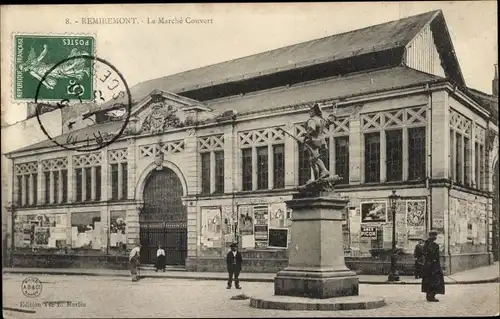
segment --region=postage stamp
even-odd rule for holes
[[[93,55],[83,54],[68,57],[56,62],[42,74],[35,88],[34,104],[36,108],[36,116],[42,131],[53,143],[63,148],[80,152],[96,151],[112,143],[123,134],[129,122],[131,111],[132,100],[129,87],[123,75],[109,62]],[[95,80],[90,99],[86,101],[82,98],[85,93],[89,91],[89,82],[77,79],[69,81],[66,90],[60,92],[60,100],[52,103],[50,98],[44,98],[43,94],[46,80],[52,78],[54,74],[59,73],[60,67],[70,65],[79,60],[86,65],[92,65],[93,73]],[[51,123],[45,123],[41,115],[47,107],[61,109],[62,135],[58,136],[51,136],[45,128]],[[103,126],[98,124],[114,121],[113,125]]]
[[[95,38],[91,36],[66,35],[14,35],[14,46],[14,97],[14,101],[34,101],[37,87],[44,74],[62,60],[77,56],[94,55],[95,45]],[[80,96],[81,100],[89,101],[92,97],[93,87],[92,64],[90,59],[71,59],[59,65],[44,79],[39,94],[40,99],[56,101],[61,100],[61,96],[66,96],[67,92],[76,81],[82,85],[84,90]]]

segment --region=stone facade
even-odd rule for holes
[[[139,216],[144,199],[143,192],[148,179],[155,172],[157,152],[163,152],[164,156],[160,165],[174,171],[181,181],[187,216],[187,250],[186,267],[191,270],[223,270],[223,257],[230,242],[237,240],[257,268],[273,271],[283,266],[287,246],[270,248],[269,229],[286,229],[290,238],[290,214],[283,203],[291,198],[294,188],[300,184],[299,147],[296,141],[281,134],[275,128],[279,125],[299,137],[302,133],[302,124],[307,117],[305,105],[291,113],[268,111],[261,114],[242,115],[235,120],[181,128],[169,128],[159,135],[138,135],[126,136],[98,152],[86,154],[48,148],[42,152],[28,152],[12,155],[14,167],[25,174],[29,163],[38,175],[37,203],[20,191],[14,177],[13,202],[22,204],[14,208],[14,222],[17,226],[29,222],[29,218],[17,224],[15,220],[23,216],[60,216],[65,225],[55,225],[66,230],[66,245],[71,246],[75,235],[71,221],[77,213],[92,214],[101,221],[98,244],[93,243],[91,248],[106,251],[112,214],[122,214],[126,225],[126,242],[129,246],[141,240]],[[338,193],[349,201],[346,214],[345,249],[348,265],[351,260],[372,258],[372,250],[389,249],[391,245],[392,213],[387,199],[394,188],[401,197],[396,208],[397,246],[411,255],[415,242],[431,229],[437,229],[447,272],[454,272],[488,263],[491,244],[491,199],[486,179],[489,169],[483,157],[473,155],[474,148],[465,149],[471,154],[459,157],[472,162],[457,164],[450,161],[450,153],[455,157],[456,147],[451,146],[449,130],[457,120],[454,112],[462,114],[459,122],[469,126],[471,135],[476,127],[492,127],[489,123],[445,89],[435,88],[431,94],[424,92],[408,95],[401,91],[349,101],[337,109],[337,120],[327,133],[330,139],[329,168],[336,174],[335,138],[348,136],[349,170],[348,183],[339,185]],[[425,129],[425,156],[425,170],[432,178],[410,179],[409,130],[419,127]],[[49,196],[49,203],[45,203],[45,186],[55,189],[53,175],[61,171],[53,165],[51,184],[42,179],[44,164],[59,159],[68,175],[67,202],[62,203],[62,186],[60,182],[58,197]],[[401,179],[388,181],[390,167],[384,164],[389,156],[386,134],[392,130],[401,130]],[[365,138],[372,133],[380,134],[379,180],[366,182],[367,173]],[[90,166],[90,202],[76,202],[75,169]],[[275,187],[273,183],[278,178],[272,155],[274,145],[284,145],[283,187]],[[256,149],[268,148],[267,187],[261,188]],[[249,178],[253,181],[251,188],[245,191],[242,152],[246,148],[251,149],[253,167]],[[216,192],[214,154],[223,151],[223,192]],[[111,164],[123,161],[127,163],[126,180],[115,185],[111,181]],[[205,151],[210,153],[211,170],[209,192],[203,192],[202,155]],[[250,212],[252,222],[248,233],[242,232],[243,225],[236,225],[244,212]],[[127,195],[119,200],[112,199],[113,186],[123,190],[126,182]],[[204,217],[206,213],[220,222],[210,233]],[[100,198],[96,199],[96,173],[94,167],[101,167]],[[377,218],[370,220],[365,215],[376,206],[383,211]],[[449,177],[456,167],[461,167],[461,182]],[[24,190],[34,180],[20,179]],[[473,185],[478,171],[482,176],[477,179],[482,185]],[[479,133],[476,146],[481,144],[483,136]],[[324,109],[327,114],[331,111],[326,101]],[[476,165],[475,160],[481,158],[482,165]],[[366,232],[374,227],[375,235]],[[138,112],[139,123],[144,115]],[[11,241],[10,246],[22,245]],[[258,225],[263,226],[257,235]],[[22,194],[19,202],[16,194]]]

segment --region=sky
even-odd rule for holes
[[[491,94],[494,65],[498,59],[497,1],[454,2],[436,1],[437,2],[343,3],[236,4],[160,5],[110,5],[88,6],[18,6],[2,7],[2,122],[11,124],[26,118],[25,104],[12,101],[11,65],[12,61],[5,52],[13,52],[11,33],[68,34],[93,34],[96,38],[98,56],[112,63],[123,75],[130,86],[143,81],[294,44],[439,9],[443,11],[459,62],[467,85]],[[141,23],[137,25],[101,25],[65,24],[66,19],[73,21],[88,17],[136,17]],[[173,24],[153,25],[146,22],[159,17],[184,19],[188,17],[195,19],[213,19],[213,23],[203,25]]]

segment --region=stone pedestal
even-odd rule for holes
[[[344,221],[342,214],[345,210],[348,201],[323,193],[316,197],[296,197],[286,203],[293,212],[291,245],[289,249],[289,267],[279,272],[275,278],[274,291],[276,296],[286,296],[303,297],[323,299],[337,297],[355,296],[359,295],[359,280],[355,273],[347,268],[344,261],[342,221]]]

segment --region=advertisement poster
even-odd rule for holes
[[[425,237],[426,233],[425,231],[426,211],[426,200],[406,200],[406,222],[408,230],[408,236],[412,238],[420,238]]]
[[[265,241],[267,244],[268,238],[268,226],[266,225],[255,225],[254,228],[255,241]]]
[[[240,235],[243,236],[253,235],[254,227],[253,229],[254,223],[253,206],[239,206],[238,209],[238,226]]]
[[[286,214],[286,204],[284,203],[273,203],[272,205],[271,203],[269,210],[270,214],[270,224],[269,226],[273,228],[283,228],[287,227]]]
[[[201,249],[214,248],[222,248],[222,216],[220,207],[212,207],[208,208],[201,208]]]
[[[387,220],[387,202],[362,202],[361,205],[361,223],[385,223]]]
[[[288,229],[269,229],[269,247],[272,248],[287,248],[288,246]]]
[[[371,226],[361,225],[361,238],[366,239],[377,239],[377,226]]]

